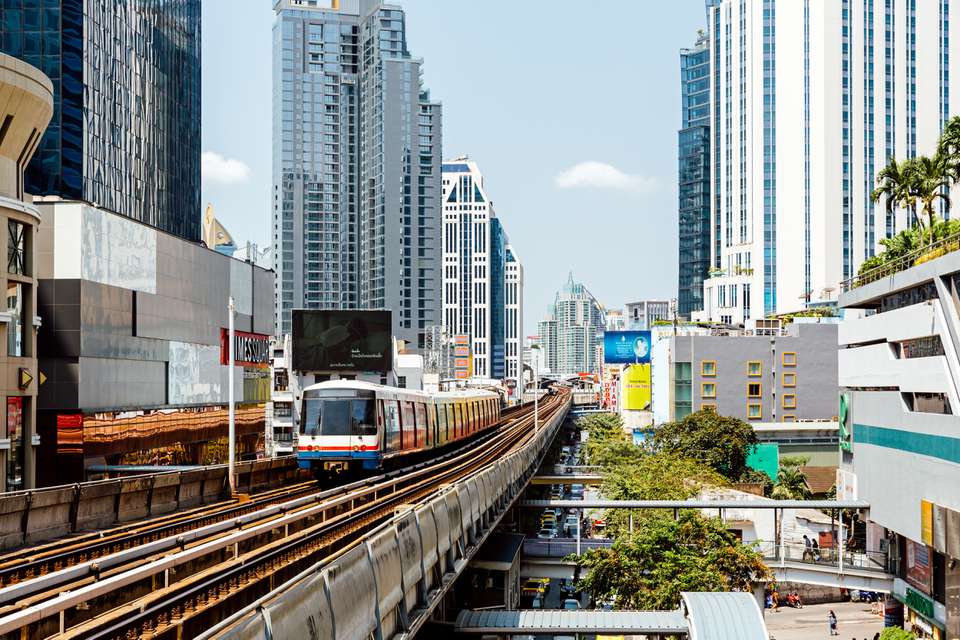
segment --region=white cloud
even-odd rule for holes
[[[203,180],[211,183],[226,184],[236,184],[246,181],[249,177],[251,172],[250,167],[240,160],[230,158],[226,158],[215,152],[207,151],[202,153],[201,160],[201,172]]]
[[[561,189],[591,188],[621,190],[637,193],[650,193],[659,188],[659,181],[654,177],[627,174],[609,164],[593,161],[587,161],[575,165],[554,177],[554,184]]]

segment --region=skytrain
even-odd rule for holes
[[[501,398],[497,393],[484,390],[472,390],[432,393],[389,387],[365,382],[336,380],[324,382],[307,387],[302,392],[299,424],[295,447],[299,466],[317,473],[336,470],[376,470],[401,467],[407,461],[421,453],[469,438],[497,425],[500,419]]]

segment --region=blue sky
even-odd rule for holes
[[[444,104],[444,157],[468,154],[479,163],[497,212],[526,268],[525,325],[529,335],[571,270],[608,308],[620,308],[625,302],[651,297],[676,296],[676,133],[679,123],[679,48],[692,45],[704,21],[703,0],[612,0],[602,3],[566,0],[398,0],[407,12],[408,44],[413,55],[424,59],[424,80],[433,97]],[[204,205],[210,201],[239,244],[249,239],[265,247],[270,239],[271,157],[271,0],[204,0],[203,5],[203,97]]]

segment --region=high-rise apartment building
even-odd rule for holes
[[[656,322],[672,320],[671,301],[665,300],[645,300],[637,302],[627,303],[625,307],[626,311],[626,327],[631,330],[651,330]]]
[[[275,249],[277,331],[289,333],[291,308],[392,309],[395,336],[422,347],[425,330],[439,323],[439,287],[441,108],[423,87],[420,62],[407,49],[404,13],[400,7],[371,0],[276,0],[274,32],[273,237]]]
[[[540,338],[544,356],[544,364],[550,372],[563,375],[585,372],[598,374],[601,363],[598,357],[606,324],[605,313],[602,307],[582,283],[575,282],[571,273],[567,282],[556,295],[554,304],[550,307],[548,317],[539,323]]]
[[[678,313],[688,319],[693,312],[703,308],[703,282],[707,278],[710,267],[710,42],[705,32],[700,32],[695,46],[680,52],[682,118],[678,139],[679,154],[678,181],[678,242],[679,252]]]
[[[188,240],[201,240],[200,178],[200,0],[176,0],[168,2],[81,2],[77,0],[8,0],[3,3],[0,37],[1,50],[42,70],[54,84],[54,113],[46,132],[38,131],[41,143],[25,173],[25,190],[32,195],[54,195],[88,202]]]
[[[442,245],[443,284],[442,289],[442,319],[445,332],[448,336],[468,335],[473,377],[501,379],[518,377],[523,285],[522,269],[485,188],[482,174],[475,162],[465,157],[442,164],[443,216]]]
[[[522,379],[523,323],[523,310],[524,278],[523,267],[513,246],[507,243],[506,248],[505,277],[506,282],[505,291],[505,378],[509,380],[515,380],[519,386]]]
[[[952,78],[960,67],[950,64],[960,13],[949,0],[836,0],[828,3],[809,0],[723,0],[707,10],[711,64],[711,277],[705,283],[703,319],[732,322],[795,310],[809,303],[836,301],[840,282],[856,274],[860,264],[877,250],[879,241],[908,226],[909,218],[902,210],[888,216],[885,204],[869,202],[876,175],[892,156],[901,159],[933,152],[944,121],[960,107]]]

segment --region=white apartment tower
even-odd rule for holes
[[[512,245],[507,243],[505,273],[506,282],[505,305],[505,378],[514,380],[519,384],[522,379],[523,323],[523,296],[524,282],[523,267]]]
[[[482,174],[474,161],[463,157],[442,164],[443,219],[442,224],[442,324],[448,336],[468,335],[473,378],[500,379],[519,378],[520,337],[522,322],[523,275],[521,265],[495,212],[494,207],[484,187]]]
[[[880,240],[905,228],[909,221],[905,211],[888,216],[885,205],[869,202],[876,174],[892,156],[901,159],[933,152],[944,121],[960,111],[960,96],[949,88],[960,64],[949,65],[960,53],[960,23],[960,0],[711,0],[708,4],[709,45],[711,49],[710,95],[711,175],[711,277],[705,282],[704,311],[694,317],[735,323],[802,308],[806,304],[836,300],[840,282],[855,275],[862,261],[878,250]]]

